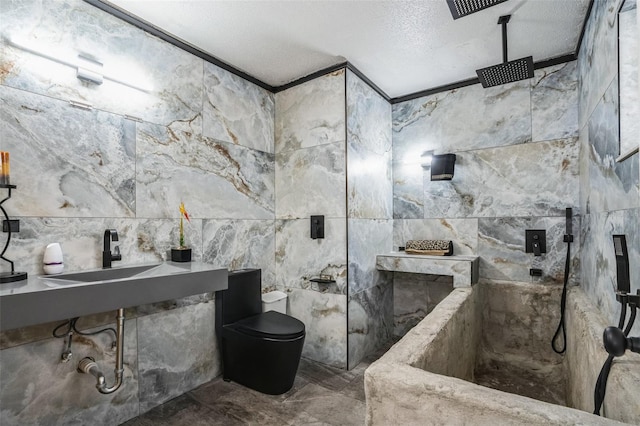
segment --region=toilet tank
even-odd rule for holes
[[[281,313],[286,314],[286,307],[287,297],[286,293],[279,291],[272,291],[262,295],[262,304],[263,312],[272,311],[276,311]]]

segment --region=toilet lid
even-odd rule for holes
[[[276,339],[289,339],[298,337],[305,334],[305,324],[293,317],[274,311],[269,311],[240,320],[233,324],[235,329],[247,334],[259,337],[264,337]]]

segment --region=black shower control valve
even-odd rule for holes
[[[531,268],[530,271],[529,270],[531,276],[542,276],[542,270],[540,269],[535,268]]]
[[[535,256],[541,256],[542,253],[546,253],[546,230],[525,230],[525,249],[526,253],[534,253]]]
[[[324,215],[312,215],[310,219],[310,237],[313,239],[324,239]]]

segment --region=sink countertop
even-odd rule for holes
[[[67,280],[61,281],[66,274],[87,272],[94,271],[101,271],[104,269],[90,269],[92,270],[72,271],[66,271],[62,274],[46,275],[29,275],[27,280],[19,281],[11,283],[0,284],[0,297],[8,295],[14,295],[35,292],[49,291],[65,288],[81,286],[89,286],[116,281],[127,280],[127,278],[114,280],[110,280],[86,282]],[[169,261],[160,263],[146,263],[127,265],[120,265],[111,269],[120,269],[135,266],[143,266],[147,265],[155,267],[135,275],[130,279],[139,278],[150,278],[156,276],[174,275],[195,272],[211,271],[219,269],[210,264],[199,262],[174,262]]]
[[[149,264],[157,265],[147,270],[125,278],[86,282],[67,280],[60,275],[30,275],[26,280],[12,283],[0,284],[0,330],[6,330],[118,309],[169,300],[226,289],[228,285],[228,271],[203,262],[168,262]],[[120,265],[116,269],[139,266],[144,264]]]

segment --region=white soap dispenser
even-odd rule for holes
[[[48,275],[62,273],[64,268],[63,257],[61,247],[59,243],[51,243],[46,247],[43,260],[44,266],[43,264],[44,273]]]

